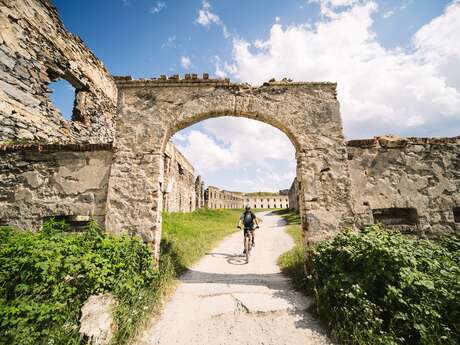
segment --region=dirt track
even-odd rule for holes
[[[276,263],[277,257],[292,247],[292,239],[284,232],[284,222],[279,216],[266,212],[257,214],[263,221],[260,228],[256,233],[256,246],[253,251],[249,264],[245,264],[245,259],[242,255],[242,234],[239,232],[228,237],[181,278],[181,282],[172,298],[166,305],[162,315],[157,322],[149,326],[141,335],[136,344],[141,345],[153,344],[170,345],[174,344],[193,345],[288,345],[301,344],[308,345],[331,344],[319,325],[306,310],[310,303],[309,299],[292,290],[287,278],[281,274]]]

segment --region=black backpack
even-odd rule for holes
[[[253,213],[249,211],[244,213],[243,222],[245,228],[253,228],[254,220],[255,217]]]

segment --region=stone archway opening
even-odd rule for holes
[[[336,92],[336,83],[312,83],[270,82],[258,87],[233,83],[227,80],[209,79],[205,74],[201,80],[194,76],[182,80],[175,77],[168,79],[134,80],[129,77],[117,78],[118,94],[118,107],[117,134],[114,146],[114,157],[109,184],[106,221],[107,231],[114,233],[127,232],[137,234],[152,246],[154,253],[158,258],[161,233],[162,192],[164,187],[164,167],[163,154],[170,137],[178,131],[202,120],[222,116],[235,116],[258,120],[278,128],[289,137],[296,151],[299,209],[307,242],[313,242],[332,235],[353,222],[346,150]]]
[[[212,209],[218,208],[241,209],[246,205],[256,208],[268,209],[279,208],[289,208],[289,189],[296,175],[295,147],[288,137],[280,130],[261,121],[233,116],[211,116],[173,134],[166,146],[164,158],[163,197],[163,211],[172,212],[187,212],[204,207]],[[193,199],[194,208],[180,207],[179,201],[181,196]]]

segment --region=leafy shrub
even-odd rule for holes
[[[235,225],[239,215],[237,210],[198,210],[192,213],[169,213],[165,215],[160,260],[157,267],[153,266],[151,251],[137,239],[119,236],[113,237],[102,233],[95,223],[91,223],[83,234],[67,233],[68,225],[64,222],[49,221],[44,224],[42,230],[36,233],[0,226],[0,344],[16,345],[43,344],[52,345],[78,345],[87,343],[78,334],[81,307],[90,295],[107,292],[111,292],[117,297],[118,305],[115,314],[118,327],[113,344],[125,344],[133,337],[144,321],[161,307],[161,299],[170,289],[175,278],[185,271],[186,266],[196,261],[224,237],[235,230]]]
[[[314,295],[317,315],[328,325],[331,332],[342,344],[421,344],[425,345],[444,344],[460,344],[460,242],[457,237],[444,237],[436,241],[417,239],[399,233],[382,230],[378,226],[373,226],[360,233],[345,231],[332,240],[322,242],[308,250],[306,264],[308,275],[309,292]]]
[[[125,237],[113,237],[102,234],[95,223],[91,223],[84,234],[75,234],[65,233],[67,226],[64,222],[48,221],[43,227],[42,231],[35,233],[28,231],[20,231],[10,228],[0,228],[0,344],[80,344],[85,342],[78,336],[78,324],[81,306],[90,295],[106,292],[114,293],[122,308],[133,299],[142,297],[140,291],[153,284],[159,274],[153,267],[151,253],[146,246],[136,239]],[[119,319],[119,323],[124,327],[127,320]]]

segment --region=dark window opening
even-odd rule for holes
[[[0,227],[2,226],[6,226],[4,227],[8,226],[8,223],[6,219],[0,218]]]
[[[54,221],[59,222],[63,221],[67,224],[69,225],[68,231],[71,232],[81,232],[85,231],[88,225],[91,220],[89,216],[73,215],[58,215],[54,216],[49,216],[43,217],[43,222],[46,222],[52,219],[54,219]]]
[[[460,223],[460,207],[454,207],[453,210],[454,218],[454,222],[456,223]]]
[[[180,166],[182,165],[178,163],[178,171],[179,175],[184,175],[184,170],[182,166]]]
[[[412,226],[417,225],[418,217],[416,208],[383,208],[381,209],[373,209],[372,212],[373,213],[374,223],[380,223],[383,225],[393,226],[396,225],[408,225]]]

